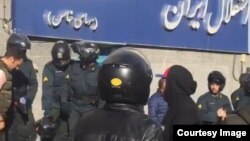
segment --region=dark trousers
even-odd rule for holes
[[[68,120],[66,115],[61,114],[59,120],[59,126],[57,130],[57,132],[54,138],[53,137],[53,141],[69,141],[69,131]]]
[[[7,131],[8,141],[35,141],[36,139],[35,123],[34,117],[31,109],[29,109],[27,114],[23,114],[19,111],[17,110],[13,110],[13,113],[10,113],[12,117],[12,119],[9,123],[9,126]]]
[[[70,115],[68,120],[69,128],[70,141],[72,141],[73,140],[74,130],[75,127],[79,121],[82,115],[84,115],[84,113],[95,110],[97,108],[88,106],[84,107],[85,106],[78,107],[74,107],[72,106]]]
[[[6,136],[5,131],[0,131],[0,141],[6,141],[5,138],[5,134]]]

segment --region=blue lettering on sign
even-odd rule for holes
[[[163,26],[168,30],[173,30],[177,28],[181,21],[182,17],[186,17],[188,19],[193,19],[189,21],[189,26],[193,29],[198,30],[200,27],[200,23],[197,19],[201,19],[204,27],[209,34],[215,34],[220,28],[222,24],[222,22],[226,23],[226,24],[230,22],[231,18],[232,17],[241,12],[242,12],[241,21],[241,25],[246,25],[248,20],[249,14],[249,0],[218,0],[218,12],[215,21],[211,21],[211,16],[212,18],[213,13],[207,11],[208,7],[208,4],[209,0],[204,0],[196,1],[196,2],[192,7],[191,4],[191,0],[183,0],[178,2],[177,6],[175,5],[164,5],[161,15],[162,21]],[[170,19],[170,14],[174,15]]]

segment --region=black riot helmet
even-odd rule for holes
[[[69,63],[71,59],[71,57],[69,45],[67,42],[63,41],[57,41],[54,45],[51,52],[52,58],[53,60],[52,61],[54,65],[60,69],[66,68]]]
[[[27,49],[30,49],[31,48],[31,44],[30,41],[27,36],[20,34],[15,33],[11,35],[7,41],[7,43],[6,48],[7,52],[17,52],[18,56],[24,59],[26,59],[27,58],[26,53]]]
[[[214,83],[220,86],[219,90],[222,91],[224,88],[226,81],[226,80],[222,73],[218,71],[212,71],[208,76],[208,82],[209,88],[210,90],[210,86],[213,82]]]
[[[152,71],[150,65],[148,61],[139,51],[132,48],[122,48],[116,50],[109,55],[104,62],[99,72],[98,79],[98,85],[100,92],[101,98],[108,103],[124,103],[138,105],[145,105],[148,99],[150,90],[150,84],[152,80]]]
[[[54,121],[52,116],[47,116],[49,117],[44,117],[36,122],[35,125],[36,130],[37,134],[41,136],[41,138],[46,139],[53,139],[53,138],[56,134],[57,129],[58,125],[58,123]]]
[[[71,46],[74,52],[78,54],[79,56],[80,62],[81,60],[81,65],[83,65],[87,66],[92,63],[96,63],[96,59],[97,59],[100,52],[100,51],[97,45],[92,43],[82,42],[84,41],[77,41],[79,42],[74,42]]]
[[[23,50],[26,50],[31,48],[31,44],[29,38],[27,36],[20,34],[15,33],[11,35],[7,41],[7,49],[10,48],[15,48]]]

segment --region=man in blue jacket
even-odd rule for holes
[[[149,98],[148,105],[148,114],[151,119],[156,123],[159,125],[163,125],[162,122],[168,109],[168,105],[166,101],[165,101],[163,96],[165,89],[166,85],[165,80],[164,78],[161,78],[158,83],[158,88],[156,92]]]

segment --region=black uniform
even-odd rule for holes
[[[34,126],[33,126],[35,122],[33,113],[32,112],[32,104],[36,94],[38,88],[38,84],[36,75],[36,71],[33,66],[32,61],[28,59],[25,59],[25,60],[19,69],[13,70],[12,73],[13,78],[12,81],[13,86],[12,89],[13,96],[12,105],[10,111],[9,110],[10,117],[12,117],[9,129],[8,134],[9,141],[35,141],[36,137],[36,134]],[[20,103],[20,98],[25,99],[24,103]]]
[[[81,67],[80,62],[78,62],[73,64],[71,73],[71,77],[70,86],[71,84],[70,102],[71,110],[69,118],[69,123],[70,133],[72,137],[72,135],[74,126],[76,125],[79,120],[81,116],[83,116],[86,112],[94,110],[98,107],[98,103],[99,95],[97,89],[97,79],[99,68],[99,67],[96,63],[92,66],[88,68],[85,68],[85,69]]]
[[[231,98],[232,104],[235,110],[238,110],[245,106],[245,105],[250,104],[250,96],[248,96],[246,95],[244,89],[242,88],[240,88],[236,90],[231,94]]]
[[[244,94],[238,101],[237,110],[236,108],[235,114],[229,115],[224,122],[226,124],[244,124],[242,125],[250,124],[250,74],[248,73],[246,73],[242,81],[242,86],[244,93]]]
[[[67,113],[63,112],[61,108],[62,108],[62,105],[67,105],[68,99],[69,87],[71,64],[73,64],[73,61],[70,61],[68,68],[64,70],[60,70],[57,68],[55,66],[52,62],[47,63],[44,67],[43,74],[43,84],[42,103],[42,107],[45,112],[44,115],[47,116],[53,116],[53,117],[55,121],[59,120],[60,124],[57,133],[54,138],[53,140],[56,141],[56,140],[60,141],[67,140],[67,127],[68,129],[67,123],[68,117]]]
[[[222,108],[226,110],[228,114],[229,113],[232,112],[232,108],[229,100],[227,96],[223,94],[213,94],[209,92],[208,92],[201,96],[200,96],[197,102],[199,110],[201,114],[202,121],[206,124],[216,124],[218,123],[220,119],[218,119],[217,114],[217,110],[220,108]]]
[[[224,121],[223,120],[223,124],[228,125],[250,125],[250,105],[245,105],[245,107],[243,107],[232,114],[228,115]]]
[[[250,75],[249,73],[245,73],[244,76],[241,81],[243,81],[240,83],[242,83],[240,88],[234,91],[231,96],[232,103],[235,110],[238,110],[248,105],[250,105],[250,95],[247,89],[249,89],[248,86],[250,81],[249,77],[250,79]]]
[[[42,107],[44,111],[44,117],[38,123],[38,133],[41,137],[42,140],[50,141],[54,140],[55,141],[59,141],[68,140],[68,120],[70,109],[68,102],[68,97],[70,90],[70,84],[69,86],[71,67],[74,62],[71,59],[69,44],[65,41],[58,40],[53,46],[51,51],[52,61],[48,63],[44,66],[43,75],[43,82]]]

